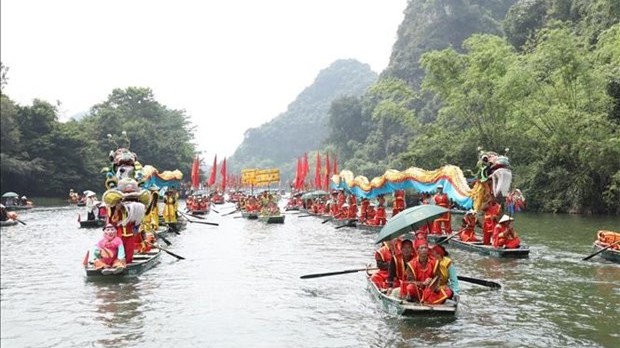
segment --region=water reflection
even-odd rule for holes
[[[125,346],[134,345],[139,342],[144,338],[145,315],[142,311],[144,294],[139,291],[137,280],[131,280],[122,282],[110,282],[106,281],[97,283],[88,283],[94,292],[96,297],[95,304],[96,309],[95,314],[95,318],[103,327],[107,328],[108,333],[105,338],[99,338],[96,342],[103,346]]]

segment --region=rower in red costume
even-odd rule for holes
[[[362,198],[361,200],[360,207],[360,214],[359,218],[360,222],[365,223],[367,222],[368,218],[367,214],[369,205],[370,205],[370,201],[366,198]]]
[[[406,267],[407,263],[415,257],[415,253],[413,249],[413,243],[409,238],[401,241],[397,240],[393,249],[392,258],[388,270],[387,285],[390,296],[399,297],[402,292],[402,297],[406,297]]]
[[[484,213],[483,230],[483,244],[487,245],[491,245],[491,238],[495,227],[498,221],[499,217],[501,213],[501,204],[497,203],[494,196],[491,196],[489,201],[483,208]]]
[[[493,246],[496,248],[510,248],[508,249],[518,248],[520,245],[520,240],[512,225],[513,218],[507,215],[503,215],[494,229],[492,238]]]
[[[460,240],[464,242],[477,242],[479,241],[475,235],[475,229],[476,225],[480,226],[480,223],[477,222],[476,216],[474,210],[469,210],[465,215],[462,220],[462,224],[461,226],[462,230],[459,236]]]
[[[348,200],[349,202],[349,207],[348,212],[346,217],[349,219],[356,219],[357,217],[358,210],[357,207],[356,197],[354,195],[350,195]]]
[[[438,218],[434,220],[431,230],[431,233],[440,235],[444,233],[447,234],[452,234],[451,223],[451,214],[449,211],[442,215]],[[443,186],[439,185],[437,188],[437,193],[434,197],[435,204],[450,210],[450,204],[448,196],[443,192]]]
[[[400,212],[405,209],[405,191],[403,190],[396,190],[394,193],[394,199],[392,212],[392,216],[395,216]]]
[[[415,245],[416,246],[417,256],[407,263],[407,300],[419,302],[423,299],[423,293],[426,287],[430,284],[434,277],[439,275],[438,270],[439,263],[433,257],[429,255],[429,250],[428,243],[423,240],[416,240]]]
[[[375,216],[371,224],[372,225],[385,225],[386,221],[385,200],[382,194],[377,197],[378,202],[378,206],[376,211]]]
[[[375,255],[376,265],[379,270],[372,275],[370,279],[376,284],[379,289],[382,289],[387,287],[386,281],[388,277],[388,270],[392,257],[392,253],[388,242],[384,242],[380,248],[375,251]]]

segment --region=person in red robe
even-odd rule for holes
[[[377,208],[374,218],[370,224],[373,225],[379,226],[380,225],[385,225],[386,221],[386,215],[385,206],[380,204]]]
[[[417,256],[407,263],[407,284],[406,288],[407,298],[408,301],[420,302],[423,298],[423,293],[425,289],[438,274],[438,264],[435,258],[429,255],[429,247],[427,242],[423,240],[416,240],[415,244]]]
[[[405,209],[405,190],[396,190],[394,193],[394,199],[392,213],[392,217],[397,215],[400,212]]]
[[[388,270],[392,257],[392,253],[388,242],[384,242],[380,248],[375,251],[375,259],[377,267],[379,270],[372,275],[370,279],[376,284],[379,289],[383,289],[387,287],[386,281],[388,277]]]
[[[366,224],[371,224],[374,220],[376,213],[375,207],[373,204],[369,204],[365,215],[366,216],[366,220],[363,222]]]
[[[357,207],[356,197],[354,195],[350,195],[348,201],[349,201],[349,205],[348,212],[346,217],[349,219],[357,219],[358,208]]]
[[[366,223],[368,219],[367,213],[370,202],[367,198],[363,198],[361,199],[360,208],[360,212],[359,221],[362,223]]]
[[[475,226],[481,226],[476,217],[474,210],[469,210],[465,215],[462,220],[461,231],[459,235],[460,240],[464,242],[477,242],[479,241],[475,234]]]
[[[452,234],[451,223],[451,215],[450,211],[449,211],[442,215],[438,218],[434,220],[431,230],[431,233],[440,235],[444,233],[447,234]],[[443,191],[443,186],[439,185],[437,188],[437,192],[433,198],[436,205],[449,209],[450,209],[450,202],[448,197]]]
[[[501,204],[497,203],[494,196],[491,196],[490,200],[487,203],[482,209],[484,213],[484,219],[482,228],[483,232],[483,245],[491,245],[491,238],[493,234],[494,229],[498,221],[499,217],[501,213]]]
[[[409,239],[405,239],[400,242],[400,246],[395,245],[394,249],[388,270],[388,276],[386,282],[386,286],[389,288],[388,293],[395,297],[400,297],[401,289],[401,284],[406,284],[406,266],[415,256],[413,245],[413,242]],[[403,290],[403,297],[406,297],[405,293],[406,287]]]
[[[498,248],[509,248],[507,249],[519,248],[520,244],[520,240],[513,228],[512,222],[515,219],[507,215],[503,215],[495,227],[493,233],[492,239],[493,247]]]

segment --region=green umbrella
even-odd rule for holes
[[[384,241],[393,239],[401,235],[421,227],[434,220],[443,214],[450,211],[446,208],[435,205],[421,205],[403,210],[394,217],[388,220],[386,224],[379,233],[376,243],[380,243]]]
[[[16,198],[20,196],[17,193],[13,192],[7,192],[0,197],[5,198]]]

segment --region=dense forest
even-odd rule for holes
[[[65,196],[71,187],[81,192],[87,189],[101,192],[104,187],[104,174],[96,175],[103,168],[109,166],[108,153],[120,146],[130,145],[130,149],[138,155],[138,160],[144,165],[150,164],[162,171],[180,168],[185,174],[189,172],[194,152],[192,127],[183,111],[169,109],[157,102],[149,88],[114,89],[107,100],[91,108],[90,112],[78,121],[58,122],[58,106],[41,100],[34,100],[31,105],[18,105],[2,92],[1,98],[0,175],[2,192],[9,190],[30,196]],[[2,89],[8,82],[8,67],[2,66]],[[122,131],[127,131],[127,139],[121,135]]]
[[[295,158],[307,151],[311,160],[313,150],[338,156],[339,168],[372,178],[389,169],[404,169],[413,166],[431,170],[450,163],[472,171],[477,161],[478,148],[502,153],[508,148],[516,186],[524,192],[530,210],[537,211],[620,214],[620,0],[409,0],[386,69],[377,76],[368,66],[353,60],[340,60],[319,73],[313,84],[304,90],[285,112],[264,125],[247,131],[243,142],[229,161],[232,171],[250,167],[280,167],[286,180],[294,175]],[[187,174],[194,148],[192,127],[183,111],[171,110],[157,102],[148,88],[115,89],[104,103],[95,106],[80,121],[58,122],[57,106],[37,99],[29,106],[18,105],[3,93],[1,103],[1,187],[39,195],[65,194],[68,187],[97,188],[103,182],[92,174],[107,164],[106,153],[114,147],[105,136],[127,130],[140,161],[164,169],[178,168]],[[7,68],[2,66],[2,88],[7,82]]]

